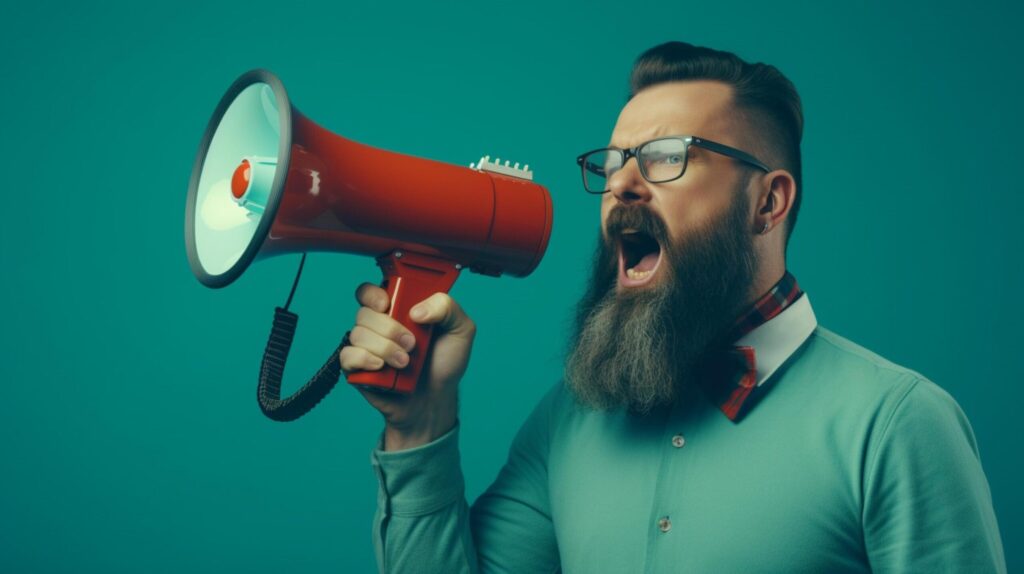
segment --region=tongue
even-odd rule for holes
[[[632,268],[634,271],[641,272],[649,271],[655,268],[660,256],[660,250],[646,255]]]

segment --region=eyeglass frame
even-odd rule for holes
[[[602,191],[591,191],[586,184],[586,169],[584,162],[587,156],[600,152],[618,151],[624,156],[620,169],[624,168],[630,158],[636,158],[638,167],[643,178],[650,183],[658,184],[673,181],[680,178],[685,174],[688,163],[688,149],[690,145],[695,145],[734,159],[755,167],[769,174],[772,170],[749,153],[730,146],[695,136],[685,136],[681,135],[656,138],[642,143],[637,146],[630,148],[605,147],[592,150],[584,153],[577,157],[577,162],[580,167],[585,191],[592,194],[604,194],[610,191],[610,188]],[[638,151],[651,143],[664,140],[682,140],[684,144],[684,163],[679,175],[666,180],[653,181],[647,176],[645,167],[638,156]],[[610,179],[609,175],[606,180]]]

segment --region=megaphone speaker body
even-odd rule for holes
[[[191,176],[186,211],[186,245],[191,268],[198,279],[209,287],[224,287],[238,278],[253,261],[276,255],[317,251],[330,251],[375,256],[384,273],[383,285],[391,298],[390,314],[418,336],[408,367],[350,374],[349,383],[390,391],[410,392],[414,389],[429,348],[430,331],[408,319],[409,308],[434,292],[447,292],[463,268],[490,275],[526,276],[536,267],[545,252],[552,226],[552,201],[546,189],[530,180],[528,172],[512,170],[501,173],[453,165],[365,146],[328,131],[303,116],[291,103],[281,82],[268,71],[255,70],[242,75],[224,95],[207,127]]]

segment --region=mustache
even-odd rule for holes
[[[612,244],[620,238],[625,230],[630,229],[647,235],[656,240],[664,249],[670,245],[670,241],[666,224],[662,218],[654,213],[651,209],[643,205],[634,205],[618,204],[610,211],[605,224],[606,243]]]

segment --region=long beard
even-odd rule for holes
[[[644,414],[656,407],[673,403],[695,379],[700,361],[710,346],[717,345],[747,305],[748,292],[757,268],[748,218],[749,206],[744,193],[737,192],[726,215],[672,243],[663,222],[644,205],[614,207],[605,224],[609,234],[599,236],[590,287],[578,306],[575,332],[565,367],[566,381],[582,405],[602,410],[624,407],[631,413]],[[662,249],[662,265],[668,265],[666,280],[650,288],[615,290],[618,272],[618,253],[614,229],[635,228],[657,239]]]

